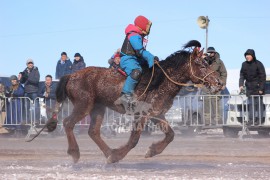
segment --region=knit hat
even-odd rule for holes
[[[61,55],[62,57],[62,55],[66,55],[67,57],[67,53],[66,52],[62,52]]]
[[[10,75],[10,81],[14,80],[18,80],[18,79],[16,75],[12,75],[11,77]]]
[[[33,63],[34,65],[34,61],[30,58],[26,61],[26,65],[30,64],[28,63]]]
[[[81,57],[80,53],[75,53],[74,57]]]
[[[216,53],[215,48],[213,47],[208,47],[207,52],[208,53]]]
[[[120,53],[116,53],[114,56],[114,58],[120,58]]]
[[[152,22],[145,17],[140,15],[141,16],[136,17],[136,19],[134,21],[135,26],[139,27],[142,31],[144,35],[145,34],[147,35],[149,34],[152,23]]]

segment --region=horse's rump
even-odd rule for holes
[[[95,67],[91,66],[93,67],[88,67],[82,70],[70,75],[70,77],[66,87],[67,90],[68,88],[68,96],[73,102],[73,99],[77,99],[78,97],[85,98],[87,98],[85,96],[90,96],[95,97],[95,101],[100,101],[104,100],[108,101],[112,103],[119,97],[115,96],[112,96],[112,94],[120,96],[124,81],[125,81],[125,77],[117,72],[113,69],[109,68],[97,67]],[[83,97],[82,95],[83,93],[84,95]]]

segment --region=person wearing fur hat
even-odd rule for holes
[[[127,78],[124,84],[122,91],[121,100],[122,104],[130,104],[133,100],[133,95],[135,87],[140,79],[142,75],[142,70],[141,65],[147,63],[150,69],[154,64],[154,59],[158,61],[158,57],[155,56],[145,49],[146,47],[147,39],[145,39],[145,36],[149,35],[152,22],[145,17],[140,15],[134,19],[134,24],[130,24],[126,27],[125,32],[126,36],[121,49],[121,56],[120,67],[127,73]]]
[[[72,65],[72,73],[73,73],[85,68],[86,66],[85,61],[84,63],[84,58],[79,54],[81,53],[75,53],[74,57],[74,61]]]
[[[252,49],[247,49],[247,50],[244,54],[246,61],[242,63],[242,66],[240,72],[239,87],[240,91],[243,91],[245,85],[246,89],[246,94],[248,98],[249,106],[249,114],[248,125],[254,124],[257,125],[260,123],[259,118],[263,116],[263,102],[262,97],[258,95],[263,95],[265,93],[265,89],[266,75],[265,68],[262,62],[261,62],[256,58],[255,51]],[[258,96],[251,97],[253,95],[257,95]],[[260,113],[255,113],[256,111]]]

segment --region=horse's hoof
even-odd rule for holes
[[[153,150],[152,152],[150,148],[146,153],[145,156],[145,158],[149,158],[154,156],[155,154],[154,155]]]
[[[120,98],[118,98],[115,102],[114,100],[114,105],[121,105],[122,103]]]
[[[79,161],[80,157],[80,152],[75,150],[68,150],[68,154],[72,157],[74,163],[77,163]]]
[[[79,161],[79,158],[75,157],[72,156],[73,162],[76,163]]]
[[[107,164],[110,164],[118,162],[119,160],[115,158],[111,155],[107,158]]]
[[[57,121],[55,122],[51,121],[51,122],[47,124],[47,128],[48,132],[52,132],[56,129],[57,125]]]

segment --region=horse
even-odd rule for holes
[[[121,94],[121,92],[125,79],[125,77],[119,73],[115,73],[114,69],[99,67],[88,67],[73,74],[67,75],[60,79],[56,92],[57,102],[54,114],[52,118],[46,125],[50,132],[56,128],[57,122],[57,114],[61,108],[61,104],[68,98],[73,104],[74,108],[71,114],[63,120],[63,122],[68,142],[68,148],[67,153],[72,156],[74,163],[78,162],[80,155],[79,147],[73,132],[74,125],[90,113],[91,121],[88,132],[90,137],[97,145],[107,159],[107,163],[114,163],[123,159],[131,149],[135,147],[139,140],[143,128],[132,128],[128,142],[124,145],[118,148],[112,149],[105,143],[100,134],[100,130],[105,112],[106,107],[122,114],[126,114],[126,110],[122,104],[116,103]],[[222,84],[215,72],[211,71],[209,67],[202,57],[203,51],[198,49],[202,46],[199,41],[193,40],[187,43],[182,49],[172,54],[165,59],[154,64],[154,70],[147,67],[143,67],[143,74],[133,93],[138,96],[138,101],[142,101],[151,104],[151,109],[147,111],[147,115],[139,116],[134,123],[136,127],[143,127],[146,121],[150,120],[160,127],[166,127],[161,129],[165,135],[164,139],[154,143],[150,146],[145,156],[147,158],[160,154],[174,138],[174,132],[165,119],[165,113],[171,108],[174,98],[182,87],[186,85],[186,82],[191,81],[196,84],[205,85],[210,91],[215,92],[221,90]]]

